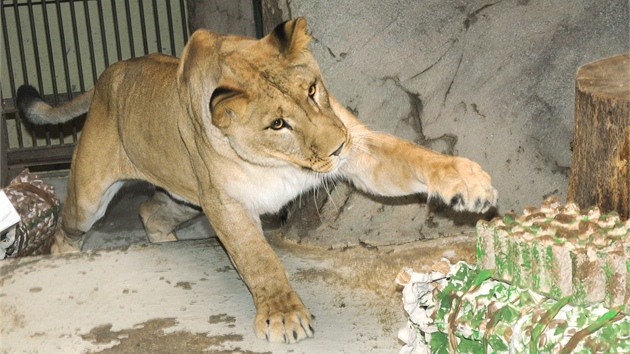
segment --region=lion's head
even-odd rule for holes
[[[207,134],[209,129],[219,130],[239,157],[251,163],[267,166],[283,166],[290,164],[318,172],[330,172],[336,169],[349,147],[349,134],[341,121],[334,113],[317,64],[307,46],[311,37],[307,32],[305,18],[299,18],[279,25],[271,34],[259,40],[233,36],[218,35],[204,30],[195,32],[184,50],[178,71],[178,88],[183,107],[192,120],[196,134]]]

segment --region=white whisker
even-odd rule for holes
[[[319,207],[317,203],[318,195],[320,187],[318,186],[321,185],[321,181],[322,177],[321,178],[321,173],[317,172],[316,173],[318,182],[319,181],[320,181],[319,185],[313,190],[313,198],[315,206],[316,211],[319,219],[321,220],[322,218]]]
[[[324,190],[326,191],[328,198],[332,204],[335,209],[337,209],[336,203],[335,203],[333,198],[331,194],[330,187],[328,183],[331,182],[335,183],[327,176],[328,177],[324,178],[323,183]]]

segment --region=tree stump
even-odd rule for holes
[[[630,91],[630,53],[604,59],[582,66],[578,69],[576,77],[576,90],[575,121],[571,172],[568,189],[567,200],[577,203],[582,209],[596,205],[604,212],[617,211],[619,215],[626,218],[630,216]]]

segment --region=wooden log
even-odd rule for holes
[[[577,203],[582,209],[597,205],[602,212],[618,211],[619,215],[628,219],[630,214],[630,52],[597,61],[580,67],[577,72],[576,79],[575,120],[571,174],[569,182],[567,200]]]

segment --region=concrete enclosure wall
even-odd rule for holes
[[[605,57],[629,51],[629,6],[626,0],[599,1],[575,0],[552,2],[541,0],[466,1],[440,0],[414,1],[317,1],[296,0],[278,5],[284,17],[306,16],[314,38],[311,47],[319,63],[328,88],[375,130],[387,131],[421,144],[478,161],[493,177],[500,194],[500,210],[519,209],[528,204],[539,204],[544,196],[555,194],[565,196],[570,165],[573,124],[575,72],[580,65]]]

